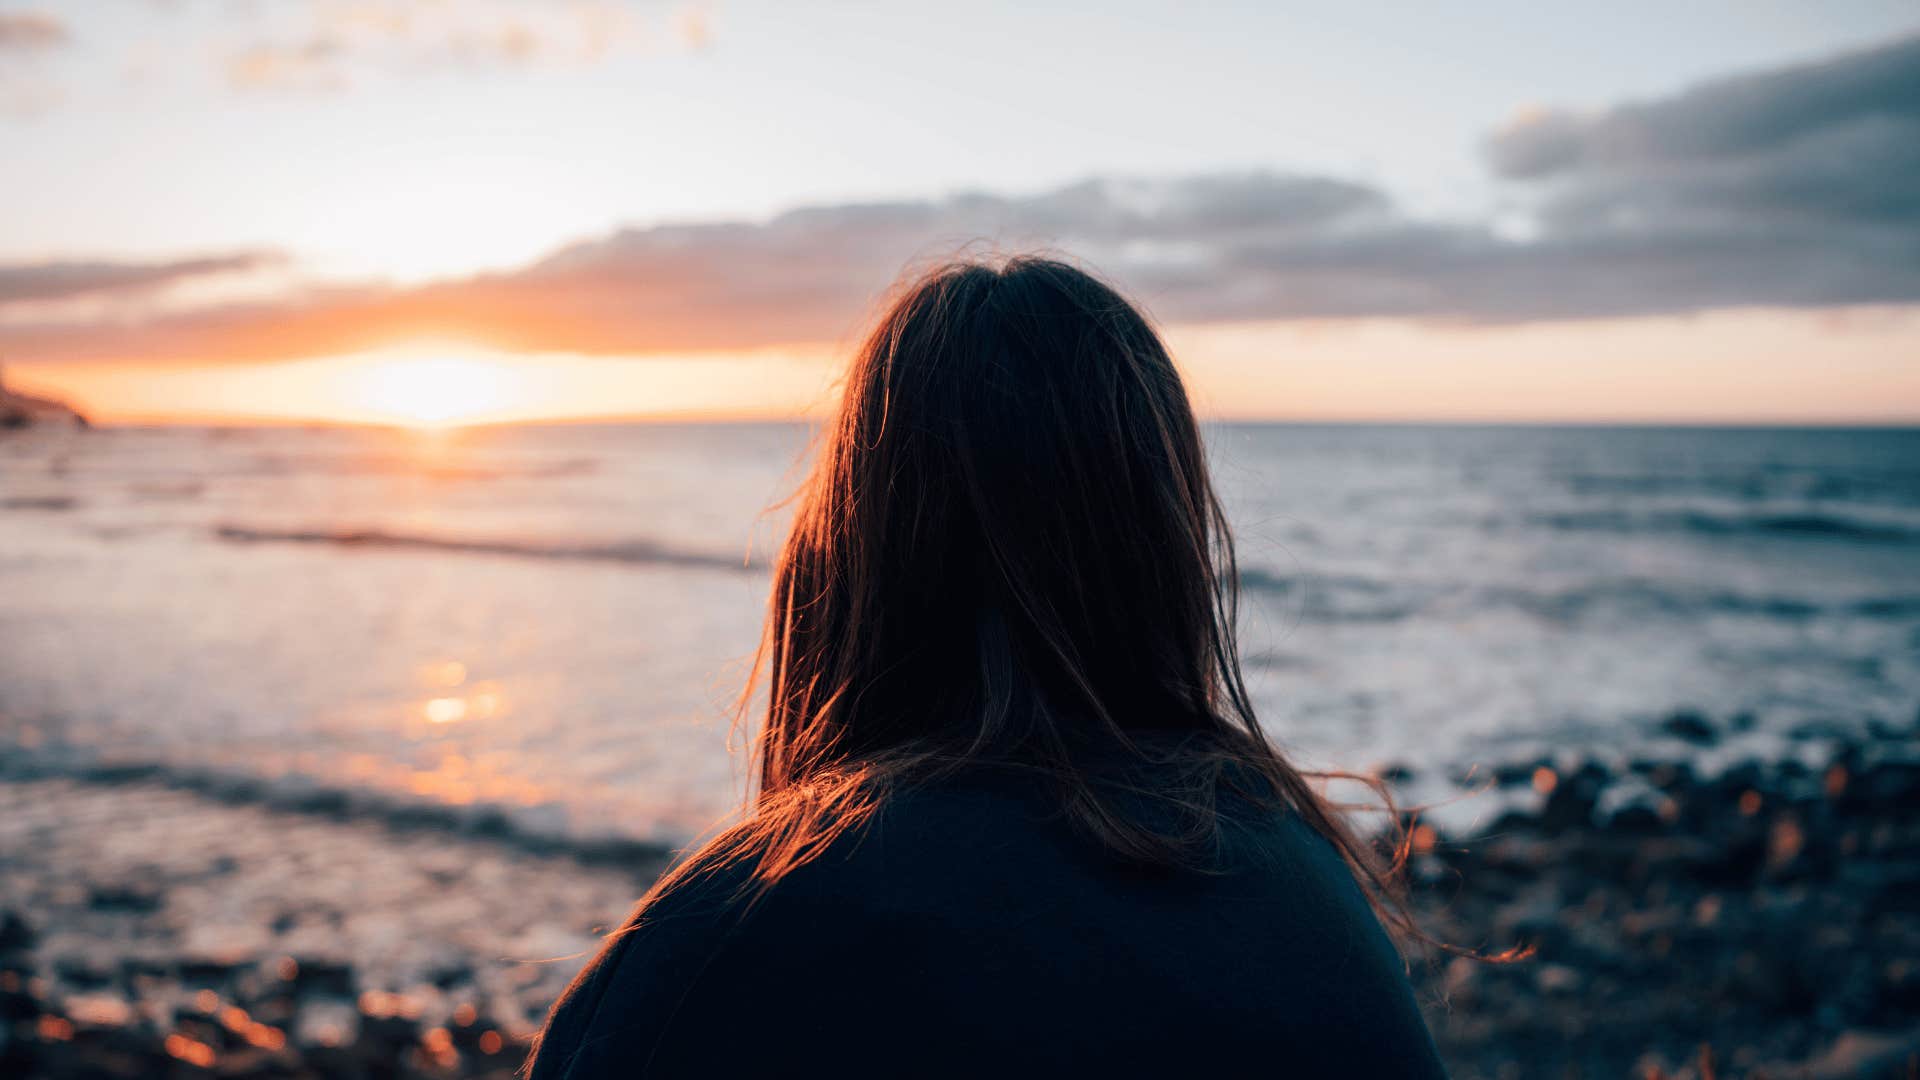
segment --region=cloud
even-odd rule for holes
[[[1543,219],[1562,232],[1660,232],[1674,227],[1754,234],[1800,229],[1913,228],[1920,216],[1920,80],[1920,36],[1829,60],[1708,83],[1667,100],[1628,105],[1590,116],[1552,110],[1533,114],[1489,139],[1487,157],[1499,176],[1546,186]]]
[[[1486,148],[1495,171],[1532,210],[1532,226],[1517,233],[1479,221],[1422,221],[1403,213],[1383,190],[1348,180],[1258,172],[1162,178],[1099,178],[1036,194],[959,193],[941,198],[802,207],[760,222],[713,222],[624,229],[566,246],[521,268],[417,287],[306,291],[268,303],[231,304],[91,325],[0,320],[0,349],[22,358],[270,358],[328,354],[424,335],[479,338],[504,348],[601,354],[735,348],[847,338],[904,264],[949,254],[970,243],[1067,251],[1108,274],[1169,322],[1386,317],[1489,323],[1682,313],[1737,306],[1819,307],[1920,301],[1920,103],[1920,38],[1829,60],[1709,84],[1667,98],[1587,116],[1548,110],[1494,136]]]
[[[345,89],[348,80],[341,65],[343,49],[337,42],[317,37],[292,45],[262,43],[251,45],[230,54],[225,61],[225,73],[228,83],[236,89],[305,92],[319,92]]]
[[[1531,253],[1542,269],[1581,291],[1566,300],[1606,315],[1610,310],[1686,310],[1731,304],[1807,306],[1920,299],[1920,118],[1920,37],[1910,37],[1831,59],[1709,82],[1675,96],[1585,115],[1555,110],[1534,113],[1488,140],[1487,158],[1498,175],[1533,189],[1541,240]],[[1615,274],[1635,274],[1637,286]]]
[[[1920,119],[1920,37],[1911,37],[1823,61],[1712,81],[1662,101],[1625,105],[1591,116],[1556,110],[1536,111],[1489,141],[1489,156],[1497,171],[1509,177],[1530,178],[1608,168],[1642,169],[1691,162],[1752,158],[1802,140],[1878,118]]]
[[[12,77],[0,72],[0,117],[18,120],[33,120],[51,111],[62,103],[65,95],[57,85]]]
[[[198,277],[255,270],[280,263],[283,257],[269,253],[245,252],[159,262],[53,261],[19,264],[0,264],[0,308],[17,303],[59,301],[147,293]]]
[[[71,35],[65,23],[54,16],[38,12],[26,11],[22,12],[0,12],[0,51],[35,52],[48,50],[64,45],[70,41]]]
[[[621,0],[444,0],[431,4],[394,0],[314,0],[302,7],[278,9],[299,17],[274,23],[264,33],[225,53],[223,71],[230,85],[242,91],[331,91],[349,88],[358,76],[372,73],[399,75],[445,70],[525,69],[538,64],[557,66],[597,63],[616,51],[643,47],[653,36],[693,51],[711,45],[711,21],[703,7],[691,6],[660,15],[651,29],[632,3]]]
[[[906,262],[942,256],[983,240],[1011,247],[1056,244],[1150,282],[1156,269],[1182,298],[1195,295],[1184,276],[1218,258],[1227,246],[1261,239],[1279,246],[1366,222],[1390,209],[1380,193],[1345,181],[1246,173],[1165,180],[1095,180],[1023,198],[969,192],[937,200],[845,204],[794,209],[764,222],[701,223],[625,229],[564,247],[521,269],[404,289],[365,288],[312,291],[270,302],[235,304],[95,325],[0,323],[0,349],[20,358],[267,358],[326,354],[424,335],[478,338],[504,348],[604,354],[730,348],[840,339],[850,333]]]
[[[48,54],[70,43],[72,36],[65,22],[52,15],[32,11],[0,12],[0,118],[30,119],[50,111],[62,100],[60,87],[45,79],[41,70]]]
[[[713,18],[709,9],[703,4],[689,4],[678,10],[673,17],[673,28],[676,37],[685,48],[694,51],[703,51],[712,47],[714,40]]]

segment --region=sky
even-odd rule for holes
[[[0,356],[12,386],[68,396],[103,420],[307,419],[433,423],[606,415],[777,417],[826,408],[835,368],[900,273],[946,255],[1045,247],[1109,276],[1162,324],[1204,413],[1245,419],[1916,423],[1920,410],[1920,15],[1911,3],[1219,4],[656,3],[645,0],[0,0]]]

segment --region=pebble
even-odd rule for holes
[[[1745,761],[1712,776],[1685,762],[1581,763],[1563,770],[1533,810],[1508,813],[1483,837],[1450,837],[1421,858],[1430,864],[1412,877],[1414,908],[1438,939],[1491,952],[1516,946],[1534,950],[1527,960],[1500,964],[1452,958],[1414,969],[1426,997],[1440,1003],[1427,1016],[1455,1080],[1508,1076],[1701,1076],[1702,1047],[1718,1058],[1720,1076],[1909,1076],[1901,1048],[1920,1048],[1920,813],[1920,768],[1908,769],[1914,733],[1898,731],[1883,739],[1840,743],[1827,764]]]

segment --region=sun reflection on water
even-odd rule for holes
[[[490,719],[506,714],[507,698],[498,682],[488,680],[474,683],[465,694],[445,694],[428,697],[419,707],[419,713],[429,724],[440,727],[471,719]],[[453,689],[465,683],[468,668],[457,660],[422,666],[422,680],[440,689]]]
[[[454,657],[420,663],[415,670],[416,680],[422,686],[434,692],[417,706],[417,714],[434,728],[442,728],[471,719],[489,719],[504,715],[508,699],[497,681],[485,680],[467,685],[471,669],[468,664]],[[456,692],[465,687],[465,693]]]

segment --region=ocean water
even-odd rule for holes
[[[329,428],[37,430],[0,437],[0,773],[28,775],[124,768],[246,792],[310,794],[402,809],[419,804],[496,817],[537,836],[683,841],[713,822],[745,789],[727,721],[764,612],[767,560],[787,521],[774,505],[799,478],[809,432],[784,425],[604,425],[419,432]],[[1210,452],[1241,544],[1244,660],[1263,722],[1307,764],[1324,767],[1412,766],[1429,797],[1496,764],[1541,755],[1770,754],[1814,735],[1911,720],[1920,701],[1920,430],[1605,429],[1232,425],[1209,428]],[[1695,709],[1727,735],[1707,751],[1663,733],[1663,717]]]

